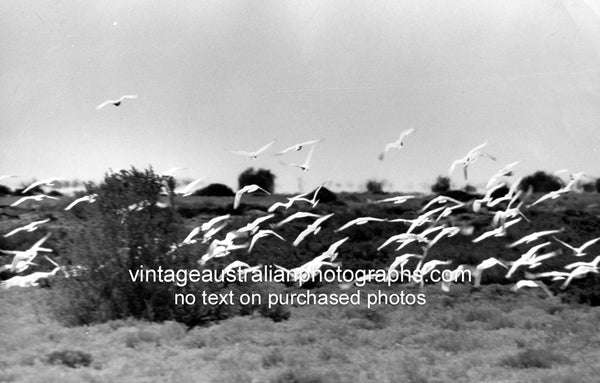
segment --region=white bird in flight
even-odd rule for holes
[[[239,207],[242,195],[245,193],[251,193],[255,192],[259,190],[264,192],[265,193],[270,195],[271,193],[257,185],[253,184],[252,185],[248,185],[237,191],[234,198],[234,203],[233,208],[236,209]]]
[[[328,219],[334,215],[334,213],[329,214],[316,219],[313,223],[307,226],[305,230],[300,233],[293,243],[293,246],[296,247],[304,238],[310,234],[317,235],[321,229],[321,225],[324,221]]]
[[[595,257],[592,261],[588,262],[576,262],[565,266],[564,269],[568,270],[577,268],[578,267],[582,266],[595,267],[597,268],[600,261],[600,255]]]
[[[275,211],[276,210],[280,207],[282,207],[286,210],[290,208],[294,203],[298,201],[302,201],[310,203],[312,203],[312,201],[306,198],[305,197],[311,192],[307,192],[302,194],[290,197],[287,197],[287,202],[276,202],[268,208],[268,212],[270,213]]]
[[[411,199],[415,198],[415,196],[413,195],[399,195],[401,196],[397,196],[375,201],[377,203],[381,203],[392,202],[395,204],[401,204]]]
[[[218,226],[212,227],[211,227],[207,230],[204,232],[203,237],[202,243],[206,243],[212,239],[212,237],[222,230],[223,228],[227,226],[227,222],[225,222]]]
[[[274,217],[274,214],[269,214],[264,216],[256,218],[253,222],[247,224],[243,227],[240,228],[235,231],[239,233],[249,232],[253,234],[258,230],[260,224]]]
[[[54,182],[57,181],[62,181],[67,180],[64,178],[55,177],[53,178],[49,178],[37,181],[34,182],[21,192],[21,194],[25,194],[28,191],[38,186],[43,186],[41,185],[49,186],[53,186]]]
[[[190,196],[194,191],[194,188],[201,182],[202,182],[203,178],[201,177],[187,184],[186,186],[179,190],[176,190],[175,193],[184,197]]]
[[[296,212],[283,220],[273,225],[273,227],[279,227],[296,219],[307,218],[318,218],[322,217],[322,215],[306,212]]]
[[[564,242],[553,236],[554,240],[555,240],[566,247],[573,251],[574,255],[578,257],[581,257],[587,255],[583,251],[590,246],[591,246],[600,240],[600,237],[590,240],[578,247],[574,247]]]
[[[282,163],[286,165],[300,168],[303,172],[305,172],[309,170],[311,166],[311,163],[310,163],[314,149],[314,144],[310,149],[305,160],[302,164],[292,163]]]
[[[76,199],[65,208],[64,210],[71,210],[73,207],[82,202],[86,202],[91,203],[95,202],[97,197],[97,194],[91,194]]]
[[[4,237],[8,237],[13,235],[21,231],[33,232],[33,231],[37,230],[39,226],[50,221],[50,218],[46,218],[48,219],[32,222],[26,225],[15,229],[4,235]]]
[[[441,195],[439,195],[430,201],[422,208],[418,211],[421,213],[425,212],[428,208],[435,204],[441,204],[452,203],[456,206],[460,206],[464,205],[464,203],[453,198]]]
[[[263,238],[269,236],[274,236],[284,241],[286,240],[283,237],[272,230],[260,230],[254,234],[251,240],[250,246],[248,249],[248,253],[250,253],[258,240],[258,239]]]
[[[103,102],[96,107],[97,110],[99,110],[106,106],[110,104],[114,105],[115,107],[119,107],[124,99],[136,99],[139,97],[136,95],[124,95],[119,98],[114,100],[108,100]]]
[[[337,232],[342,231],[354,225],[363,225],[369,222],[384,222],[388,220],[383,218],[365,217],[361,217],[359,218],[353,219],[334,231]]]
[[[465,179],[466,181],[468,178],[467,170],[469,165],[473,163],[478,159],[482,157],[487,157],[493,160],[497,160],[495,158],[487,153],[481,151],[488,143],[487,141],[481,144],[474,148],[469,151],[466,156],[453,162],[449,170],[449,176],[451,176],[456,166],[458,165],[462,166]]]
[[[25,276],[16,276],[6,280],[0,283],[0,289],[8,289],[12,287],[30,287],[39,285],[39,279],[44,279],[55,275],[59,271],[62,269],[57,263],[47,257],[45,258],[56,266],[52,271],[48,272],[35,272]]]
[[[503,177],[509,177],[515,174],[514,173],[512,169],[515,166],[521,162],[519,161],[510,163],[501,169],[491,177],[486,185],[486,189],[488,189],[495,184],[498,180],[499,179]]]
[[[489,231],[486,231],[476,238],[472,240],[473,243],[477,243],[482,241],[490,237],[502,237],[506,235],[506,229],[511,226],[521,221],[521,216],[511,221],[506,222],[501,226]]]
[[[302,150],[305,146],[312,145],[323,141],[323,139],[315,139],[317,140],[312,140],[296,144],[285,149],[275,154],[276,155],[282,155],[290,151],[298,151]]]
[[[383,160],[385,155],[389,150],[394,149],[401,149],[404,145],[404,141],[403,141],[405,137],[413,133],[415,130],[413,127],[402,132],[398,140],[387,144],[384,149],[384,151],[378,156],[379,160]]]
[[[512,248],[521,244],[528,244],[535,241],[544,236],[560,233],[566,231],[564,230],[566,229],[562,228],[561,229],[549,230],[545,231],[541,231],[529,234],[514,242],[508,245],[507,246],[507,247]]]
[[[582,277],[588,274],[589,273],[599,273],[598,266],[580,265],[571,271],[564,283],[559,287],[563,290],[570,284],[573,279],[577,279]]]
[[[516,282],[514,286],[511,288],[512,291],[516,291],[523,287],[530,287],[534,288],[538,287],[542,289],[548,296],[552,298],[554,296],[553,295],[548,288],[542,281],[534,280],[521,280],[517,282]]]
[[[321,254],[322,257],[328,256],[330,260],[330,261],[334,261],[337,258],[338,254],[337,249],[345,242],[350,238],[346,237],[342,239],[337,241],[329,246],[329,247],[326,251]]]
[[[213,218],[206,222],[201,225],[201,229],[204,233],[205,232],[209,230],[218,223],[224,221],[228,220],[231,216],[230,214],[225,214],[227,215],[223,215]]]
[[[38,195],[30,196],[26,196],[21,198],[10,205],[12,207],[18,206],[20,204],[26,201],[31,200],[35,201],[40,202],[44,199],[51,199],[58,200],[58,198],[57,197],[49,196],[44,194],[40,194]]]
[[[15,254],[11,263],[11,271],[14,271],[20,261],[31,261],[36,256],[38,252],[52,252],[51,249],[41,247],[42,244],[50,237],[51,233],[48,233],[28,249],[23,251],[3,251],[4,253]]]
[[[270,147],[275,141],[272,141],[255,151],[247,151],[237,150],[239,151],[232,150],[228,150],[232,153],[237,155],[246,156],[253,160],[255,160],[258,156],[260,154]]]
[[[510,278],[513,273],[521,266],[529,266],[529,268],[534,268],[538,266],[542,261],[558,255],[562,251],[554,251],[544,254],[540,255],[536,255],[539,250],[546,246],[550,244],[550,242],[545,242],[545,243],[535,246],[529,249],[526,253],[522,254],[520,258],[516,260],[511,262],[511,266],[504,278]]]
[[[219,279],[223,280],[235,270],[237,275],[239,276],[261,269],[262,265],[251,266],[244,262],[237,260],[231,263],[225,267],[222,271]]]

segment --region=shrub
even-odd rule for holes
[[[383,181],[372,180],[368,180],[366,184],[366,188],[369,193],[378,194],[384,194],[383,188],[385,182]]]
[[[468,193],[475,193],[477,192],[477,188],[474,186],[470,184],[468,184],[464,186],[464,191]]]
[[[90,354],[81,351],[64,350],[60,351],[54,351],[47,355],[46,359],[46,363],[55,365],[57,364],[61,364],[71,368],[76,368],[81,366],[86,367],[90,365],[92,358]]]
[[[600,178],[598,178],[597,180],[596,178],[595,187],[596,191],[600,193]]]
[[[271,383],[320,383],[326,381],[324,377],[314,372],[309,371],[305,370],[295,369],[287,369],[277,375],[270,380]],[[332,381],[338,381],[337,379]]]
[[[571,362],[569,359],[563,356],[544,349],[527,349],[514,355],[505,357],[502,361],[501,364],[507,367],[524,369],[529,368],[551,368],[554,363],[562,364]]]
[[[142,269],[197,269],[197,254],[184,247],[172,253],[171,245],[179,240],[186,231],[173,206],[174,178],[157,176],[151,169],[142,171],[133,168],[129,171],[123,170],[118,173],[107,174],[101,185],[87,184],[87,191],[98,195],[96,202],[89,205],[89,218],[84,221],[77,221],[66,240],[62,263],[79,266],[81,271],[79,275],[57,280],[56,299],[59,303],[56,309],[58,316],[69,324],[84,324],[131,317],[154,321],[176,320],[191,326],[210,320],[223,318],[224,306],[205,306],[198,302],[194,305],[175,305],[174,294],[178,293],[199,295],[202,291],[213,292],[224,286],[216,283],[193,283],[179,288],[173,283],[148,283],[132,280],[130,274]],[[170,204],[159,200],[161,191],[166,191],[169,197]]]
[[[271,350],[266,354],[262,356],[262,365],[264,368],[268,368],[283,364],[284,360],[285,360],[281,351],[281,350],[275,348]]]
[[[255,184],[266,190],[270,193],[274,193],[275,180],[275,176],[270,170],[262,169],[255,170],[254,168],[250,167],[240,174],[238,178],[238,185],[239,189],[249,185]]]
[[[372,309],[364,308],[356,307],[358,308],[350,308],[345,311],[344,316],[352,321],[355,327],[366,329],[382,329],[388,326],[388,318],[383,314],[377,311]]]
[[[0,196],[9,196],[13,193],[11,189],[8,187],[4,185],[0,185]]]
[[[450,178],[445,176],[438,176],[436,180],[436,181],[431,187],[431,191],[434,193],[441,193],[446,192],[451,189],[450,188]]]
[[[561,179],[551,174],[549,174],[543,171],[538,171],[522,179],[519,186],[519,189],[525,192],[531,188],[533,192],[538,192],[545,193],[557,190],[564,186],[564,184]]]
[[[31,196],[37,194],[42,194],[43,192],[42,188],[41,186],[37,186],[29,190],[25,193],[23,195],[23,191],[30,185],[23,186],[23,184],[21,187],[14,190],[13,195],[22,197],[23,196]]]
[[[281,305],[276,305],[270,308],[265,304],[260,307],[259,312],[261,316],[266,317],[271,319],[275,322],[280,322],[289,319],[290,315],[290,311],[285,306]]]
[[[595,183],[591,182],[581,182],[579,183],[578,183],[581,190],[583,190],[583,192],[590,193],[594,192],[596,190],[596,186]]]
[[[325,187],[321,187],[318,191],[318,192],[315,199],[319,201],[319,203],[329,203],[336,202],[337,198],[336,194]],[[314,189],[309,195],[312,199],[312,197],[317,190],[318,189]]]
[[[196,191],[193,195],[200,196],[217,196],[230,197],[235,195],[232,189],[227,186],[223,184],[218,183],[214,183],[207,186]]]

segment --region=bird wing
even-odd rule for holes
[[[286,203],[281,202],[277,202],[275,203],[269,207],[267,211],[270,213],[273,212],[280,207],[286,206]]]
[[[485,147],[488,143],[488,141],[485,141],[485,142],[477,146],[469,151],[466,157],[469,157],[476,153],[478,151]]]
[[[570,245],[565,242],[560,240],[554,236],[553,235],[553,239],[561,244],[575,252],[577,252],[577,249],[574,247]]]
[[[244,188],[235,193],[233,209],[237,209],[239,206],[242,195],[245,191]]]
[[[397,147],[396,142],[392,142],[387,144],[386,145],[383,152],[382,151],[382,156],[390,150]]]
[[[106,106],[115,102],[118,102],[115,100],[108,100],[103,102],[96,107],[97,110],[99,110]]]
[[[257,155],[261,153],[271,146],[274,142],[275,141],[271,141],[271,142],[265,145],[259,149],[255,152],[254,151],[254,155]]]
[[[457,159],[459,160],[455,160],[451,165],[449,169],[449,176],[451,176],[454,171],[454,170],[456,166],[464,163],[464,160],[462,159]]]
[[[184,196],[187,196],[191,194],[191,190],[203,180],[203,178],[199,178],[191,182],[184,187],[181,192]]]
[[[298,145],[294,145],[294,146],[289,147],[275,154],[276,156],[282,155],[288,152],[296,149]]]
[[[314,231],[313,227],[309,226],[304,230],[302,231],[294,241],[292,245],[295,247],[307,236]]]
[[[25,189],[20,193],[23,194],[32,189],[45,183],[44,181],[36,181],[31,184]]]
[[[65,210],[69,210],[73,208],[76,205],[80,203],[85,201],[89,201],[91,199],[90,196],[86,196],[78,198],[75,200],[64,209]]]
[[[472,240],[473,243],[477,243],[489,237],[493,236],[497,234],[497,232],[496,230],[493,230],[482,233],[479,237],[478,237]]]
[[[250,253],[252,250],[257,240],[265,236],[265,234],[259,232],[252,237],[250,245],[248,249],[248,253]]]
[[[24,227],[20,227],[18,228],[17,228],[4,235],[5,239],[7,237],[9,237],[21,231],[26,229]]]
[[[10,205],[12,207],[16,206],[30,199],[32,199],[32,197],[28,196],[21,198]]]
[[[411,134],[415,131],[415,128],[411,128],[402,132],[400,136],[399,141],[402,142],[403,138]]]
[[[600,237],[593,239],[586,242],[581,246],[580,246],[579,250],[581,251],[597,242],[600,240]]]
[[[188,235],[184,240],[183,242],[186,243],[193,239],[200,231],[200,227],[195,227]]]
[[[260,190],[264,192],[265,193],[270,195],[271,193],[264,189],[265,188],[259,187],[257,185],[257,190]]]
[[[303,165],[304,167],[308,167],[310,163],[314,149],[315,146],[313,145],[310,150],[305,160]]]
[[[334,231],[337,232],[342,231],[355,224],[358,222],[357,219],[355,219],[348,222],[339,228]]]
[[[246,151],[236,150],[229,150],[229,152],[230,152],[237,155],[245,156],[249,156],[254,155],[254,153]]]

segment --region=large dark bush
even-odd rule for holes
[[[232,189],[227,186],[223,184],[218,183],[214,183],[207,186],[196,191],[193,195],[202,196],[215,196],[230,197],[235,195]]]
[[[538,171],[522,179],[520,184],[519,189],[526,192],[531,189],[534,192],[538,192],[545,193],[557,190],[564,186],[563,181],[559,178],[551,174],[549,174],[543,171]]]
[[[238,186],[241,190],[244,186],[255,184],[266,190],[270,193],[274,193],[275,180],[275,176],[270,170],[264,169],[260,169],[256,170],[251,167],[241,173],[238,178]]]
[[[373,180],[368,180],[366,184],[366,188],[369,193],[376,194],[383,194],[384,192],[383,190],[384,182],[375,180],[371,179]]]
[[[325,187],[321,187],[314,190],[309,194],[309,198],[315,195],[314,193],[317,193],[315,199],[319,201],[321,203],[329,203],[336,202],[338,199],[335,193]]]
[[[12,190],[8,187],[4,185],[0,185],[0,196],[8,196],[12,194]]]
[[[185,236],[186,231],[172,204],[175,184],[173,177],[162,177],[149,170],[141,171],[134,168],[105,176],[104,182],[98,185],[90,184],[86,185],[88,193],[97,193],[97,201],[89,205],[89,216],[87,220],[75,222],[63,244],[61,263],[77,267],[78,274],[57,280],[57,312],[60,318],[70,324],[81,324],[130,317],[156,321],[175,320],[191,325],[222,317],[222,306],[187,305],[175,305],[174,293],[194,293],[198,298],[202,291],[213,292],[223,287],[219,284],[195,283],[179,288],[175,283],[149,283],[131,280],[130,273],[143,269],[190,269],[198,267],[197,261],[203,249],[197,247],[193,250],[184,247],[177,251],[171,251],[171,246]],[[168,197],[161,197],[161,191],[167,193]]]
[[[441,176],[441,175],[437,177],[436,181],[431,187],[431,191],[434,193],[442,193],[447,191],[450,190],[450,179],[449,177]]]
[[[595,187],[596,191],[600,193],[600,178],[598,178],[597,180],[596,178]]]
[[[29,185],[25,186],[21,186],[21,187],[14,190],[13,193],[14,196],[21,196],[19,197],[26,196],[30,196],[43,193],[42,187],[41,186],[37,186],[31,189],[24,193],[23,192],[28,186]]]

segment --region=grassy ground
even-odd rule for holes
[[[559,303],[540,296],[538,290],[514,293],[504,286],[488,285],[474,292],[469,286],[455,286],[449,294],[443,294],[436,286],[426,286],[427,302],[424,306],[382,306],[369,310],[362,306],[313,306],[291,307],[291,319],[277,323],[259,316],[239,317],[188,331],[181,325],[173,322],[158,324],[129,320],[120,320],[91,326],[66,328],[52,319],[48,308],[51,292],[47,289],[12,289],[1,294],[0,341],[0,378],[1,382],[268,382],[596,382],[600,371],[600,335],[597,330],[600,308]],[[64,351],[83,352],[88,356],[67,356]],[[88,366],[70,367],[64,364],[79,362]],[[379,286],[369,285],[364,291],[375,291]]]
[[[362,306],[291,306],[289,321],[275,322],[259,315],[237,317],[190,330],[175,322],[158,324],[131,320],[121,320],[83,327],[66,327],[52,317],[53,291],[47,288],[11,289],[0,293],[0,382],[360,382],[597,382],[600,371],[600,334],[597,330],[600,308],[576,304],[578,299],[548,298],[539,290],[510,291],[513,281],[503,280],[504,270],[484,274],[484,287],[475,290],[469,285],[454,285],[449,293],[443,293],[438,286],[424,286],[427,302],[424,306],[397,306],[383,305],[370,309]],[[293,249],[289,244],[307,222],[292,223],[278,230],[288,241],[284,243],[274,238],[260,240],[252,254],[240,253],[235,258],[254,264],[275,262],[290,268],[310,259],[344,236],[351,236],[339,257],[345,268],[386,267],[397,254],[390,248],[377,253],[376,247],[389,236],[403,231],[404,226],[378,222],[336,234],[333,229],[360,215],[413,218],[423,200],[414,200],[402,206],[371,204],[366,202],[382,196],[345,195],[342,203],[316,206],[315,213],[336,213],[319,235]],[[431,250],[431,257],[475,264],[489,256],[513,260],[523,251],[504,247],[506,243],[536,230],[564,227],[563,240],[577,244],[600,235],[600,199],[597,194],[569,196],[525,212],[532,222],[521,224],[504,239],[493,239],[474,245],[468,236],[456,236]],[[77,212],[62,212],[69,199],[16,209],[5,207],[12,201],[4,199],[0,201],[0,230],[4,232],[35,219],[53,218],[43,229],[54,232],[48,243],[59,262],[69,240],[70,229],[84,222]],[[193,198],[180,201],[179,207],[188,208],[186,223],[189,229],[218,214],[225,214],[233,198]],[[239,227],[262,214],[261,210],[282,197],[263,198],[248,196],[242,213],[234,216],[228,230]],[[0,240],[0,248],[23,249],[43,234],[35,232]],[[491,216],[457,213],[458,222],[475,226],[475,236],[486,230]],[[362,288],[364,293],[376,291],[418,293],[417,287],[397,285],[389,288],[372,284]],[[555,269],[573,260],[558,256],[538,271]],[[338,286],[324,286],[312,292],[339,292]],[[578,260],[591,260],[600,248],[598,244],[591,248],[589,256]],[[274,222],[288,216],[278,212]],[[279,289],[289,292],[295,291],[280,284]],[[198,255],[206,249],[198,245]]]

